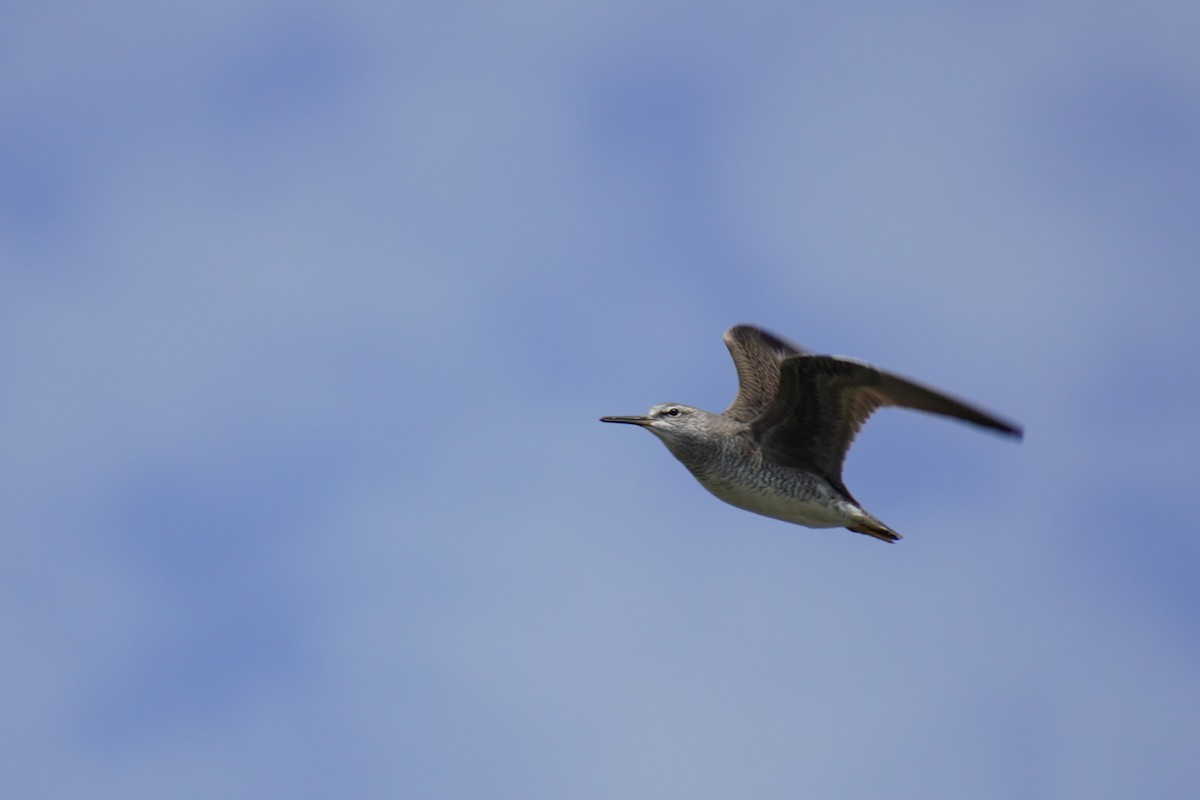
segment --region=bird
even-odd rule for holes
[[[1023,428],[940,392],[859,360],[840,356],[816,355],[752,324],[731,327],[723,336],[737,371],[739,387],[731,404],[720,414],[677,403],[655,404],[646,415],[601,417],[602,422],[636,425],[651,431],[711,494],[734,506],[761,515],[812,528],[845,528],[889,543],[903,537],[864,508],[842,482],[842,468],[850,446],[869,417],[880,407],[897,406],[955,418],[1022,440]]]

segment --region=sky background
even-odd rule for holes
[[[1200,564],[1196,345],[1200,338],[1200,12],[1194,3],[710,3],[30,2],[7,3],[0,38],[0,465],[1,795],[26,798],[400,797],[413,798],[1192,798],[1200,796]],[[894,547],[842,530],[815,531],[744,513],[710,497],[651,435],[596,420],[672,400],[720,411],[736,388],[721,332],[734,323],[755,322],[817,351],[863,358],[972,400],[1026,425],[1021,444],[950,421],[888,409],[875,416],[849,457],[845,480],[866,507],[907,537]]]

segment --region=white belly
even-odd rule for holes
[[[806,496],[794,496],[771,491],[771,487],[751,486],[719,480],[701,481],[709,491],[720,499],[739,508],[773,518],[813,528],[843,527],[857,522],[862,518],[861,510],[831,490],[824,487],[814,486]]]

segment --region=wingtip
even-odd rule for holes
[[[1019,441],[1023,441],[1024,437],[1024,428],[1014,423],[1005,422],[1001,422],[997,425],[992,427],[999,432],[1014,438]]]
[[[739,323],[728,328],[723,335],[724,342],[731,348],[740,347],[765,346],[776,354],[779,359],[809,353],[805,348],[757,325],[746,323]]]

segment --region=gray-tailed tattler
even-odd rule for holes
[[[844,527],[891,543],[902,537],[863,508],[842,482],[842,466],[852,441],[872,413],[880,407],[897,406],[950,416],[1021,439],[1022,428],[936,391],[857,360],[834,356],[814,355],[754,326],[738,325],[725,332],[724,339],[735,363],[740,385],[733,402],[720,415],[674,402],[656,405],[644,416],[607,416],[601,421],[638,425],[655,434],[708,491],[727,503],[762,515],[814,528]]]

